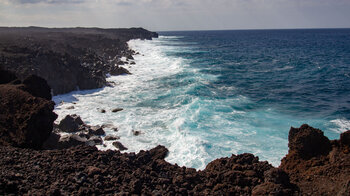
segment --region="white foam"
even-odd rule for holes
[[[350,120],[344,119],[337,119],[329,121],[331,122],[337,126],[337,128],[330,129],[337,133],[341,133],[346,131],[349,130],[350,130]]]

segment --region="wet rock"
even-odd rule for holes
[[[133,135],[137,136],[141,134],[141,131],[132,130]]]
[[[58,142],[57,147],[57,149],[61,149],[68,148],[80,145],[85,145],[85,142],[87,142],[87,139],[81,137],[76,134],[69,134],[67,135],[61,136],[61,137]]]
[[[106,113],[106,110],[105,109],[101,109],[100,112],[102,113]]]
[[[69,106],[65,108],[68,110],[70,110],[76,108],[73,106]]]
[[[113,142],[112,145],[116,147],[118,150],[123,151],[128,149],[121,143],[117,141],[115,142]]]
[[[94,143],[94,145],[101,145],[103,143],[103,139],[102,141],[101,137],[97,136],[93,136],[89,138],[88,141],[93,141]]]
[[[75,132],[79,131],[79,127],[84,124],[80,117],[80,116],[74,114],[72,115],[68,115],[63,119],[60,122],[58,126],[59,129],[64,132]]]
[[[123,108],[116,108],[111,111],[114,113],[124,110],[123,109]]]
[[[92,135],[104,135],[105,133],[105,132],[101,126],[91,126],[89,129],[89,134]]]
[[[120,137],[111,135],[109,135],[105,137],[104,140],[109,141],[116,140],[120,139]]]

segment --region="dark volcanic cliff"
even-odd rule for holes
[[[14,71],[19,78],[23,79],[28,76],[34,74],[46,79],[53,90],[53,94],[60,94],[69,92],[78,89],[91,89],[103,87],[106,83],[106,74],[109,73],[117,75],[129,72],[118,65],[127,64],[119,59],[124,56],[131,60],[133,51],[129,49],[126,42],[132,39],[150,39],[159,35],[141,28],[119,29],[77,28],[41,28],[37,27],[21,28],[8,28],[4,27],[0,29],[0,65],[9,70]]]

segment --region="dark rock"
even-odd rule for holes
[[[114,113],[124,110],[123,109],[123,108],[116,108],[111,111]]]
[[[102,170],[94,166],[88,166],[86,169],[86,171],[88,175],[89,176],[93,176],[97,174],[101,174]]]
[[[111,68],[109,73],[113,76],[127,74],[131,74],[128,70],[122,67],[116,66]]]
[[[58,143],[61,137],[60,135],[54,132],[51,132],[50,136],[49,137],[43,144],[42,148],[45,149],[49,150],[53,149],[57,149],[58,147]]]
[[[57,149],[63,149],[72,147],[80,145],[85,145],[85,144],[87,141],[87,139],[81,137],[76,134],[69,134],[67,135],[61,136],[61,138],[59,140],[57,145]]]
[[[2,84],[0,87],[0,145],[8,145],[20,147],[32,148],[39,149],[49,136],[53,127],[53,122],[58,116],[53,112],[54,106],[53,102],[40,97],[36,97],[27,92],[21,90],[22,85]]]
[[[16,75],[12,72],[7,70],[5,70],[0,67],[0,84],[6,84],[11,82],[15,80],[17,80],[17,79]]]
[[[47,28],[0,28],[0,64],[6,69],[14,71],[21,80],[30,75],[38,75],[47,80],[49,85],[53,90],[54,95],[70,92],[79,88],[80,90],[101,88],[107,84],[105,74],[115,65],[115,61],[124,54],[131,55],[127,42],[131,39],[141,38],[142,39],[151,39],[155,34],[143,29],[110,29],[88,28],[55,28],[51,29]],[[9,77],[8,79],[2,78],[6,83],[14,78]]]
[[[43,98],[49,100],[53,99],[52,98],[51,93],[51,89],[49,85],[47,84],[46,80],[38,76],[35,75],[31,75],[29,76],[23,80],[24,87],[23,91],[24,90],[28,92],[34,96]]]
[[[112,143],[114,147],[115,146],[118,150],[123,151],[128,149],[121,143],[117,141]]]
[[[289,132],[289,144],[288,144],[290,153],[291,152],[295,151],[294,152],[303,158],[309,158],[320,155],[328,154],[331,149],[331,145],[329,139],[323,135],[323,133],[321,130],[313,128],[305,124],[298,128],[294,128],[292,127]]]
[[[102,141],[101,137],[97,136],[93,136],[89,138],[88,141],[93,141],[94,143],[94,145],[101,145],[103,143],[103,139]]]
[[[141,134],[141,131],[138,131],[132,130],[133,135],[137,136]]]
[[[106,110],[105,109],[101,109],[100,112],[102,113],[106,113]]]
[[[75,132],[79,131],[80,126],[84,124],[80,117],[78,115],[72,114],[74,115],[68,115],[63,119],[60,122],[58,126],[59,129],[64,132]]]
[[[340,142],[341,144],[346,146],[350,146],[350,130],[349,130],[345,132],[340,134]]]
[[[117,140],[121,138],[117,136],[115,136],[109,135],[105,137],[104,140],[109,141],[113,140]]]
[[[105,132],[102,127],[98,126],[91,126],[89,129],[89,134],[94,135],[104,135],[105,133]]]
[[[70,110],[76,108],[74,106],[70,106],[65,108],[68,110]]]

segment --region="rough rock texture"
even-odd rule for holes
[[[80,117],[80,116],[74,114],[72,115],[68,115],[63,119],[62,119],[58,125],[55,125],[53,131],[43,145],[43,149],[49,150],[56,149],[63,149],[85,144],[89,146],[94,146],[98,144],[103,144],[103,140],[100,136],[104,135],[106,133],[101,126],[90,126],[84,123]]]
[[[289,153],[282,160],[280,168],[287,172],[291,178],[291,182],[296,184],[300,189],[301,195],[350,195],[350,150],[349,139],[350,131],[341,134],[341,139],[331,141],[327,139],[319,129],[315,129],[307,125],[303,125],[299,128],[291,128],[289,136]]]
[[[102,87],[106,85],[106,74],[111,73],[112,75],[129,74],[128,70],[118,65],[125,64],[119,59],[123,56],[132,58],[134,52],[128,48],[127,42],[131,39],[150,39],[159,35],[141,28],[121,29],[78,28],[41,28],[37,27],[21,28],[12,28],[0,27],[0,63],[4,68],[15,72],[17,76],[23,79],[30,75],[37,75],[47,80],[49,85],[53,90],[54,95],[65,93],[78,89],[93,89]]]
[[[41,148],[42,144],[49,136],[53,127],[53,122],[57,116],[53,111],[54,107],[54,103],[47,99],[49,94],[47,94],[45,87],[47,87],[47,83],[40,78],[31,77],[31,78],[24,80],[27,82],[16,84],[0,84],[0,145],[7,145],[30,148]],[[6,75],[6,71],[0,71],[1,75],[0,76],[3,82],[16,81],[16,79],[12,74]],[[34,86],[41,86],[42,88],[35,89],[31,88]]]
[[[199,172],[194,169],[181,167],[167,163],[164,159],[168,152],[166,148],[159,146],[149,151],[142,151],[138,154],[128,153],[123,154],[118,151],[98,151],[95,147],[79,146],[69,149],[45,151],[40,151],[10,147],[0,147],[0,188],[0,195],[5,194],[54,195],[52,194],[73,195],[111,194],[122,195],[141,194],[156,195],[250,195],[255,187],[267,181],[274,187],[283,187],[276,193],[290,193],[289,183],[270,175],[267,180],[264,173],[273,168],[266,162],[259,162],[257,158],[249,154],[245,154],[217,160],[209,164],[205,170]]]

